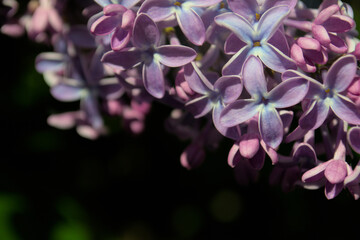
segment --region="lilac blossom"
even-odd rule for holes
[[[131,10],[119,4],[109,4],[104,7],[102,16],[98,18],[91,19],[89,20],[90,30],[94,35],[107,35],[111,34],[111,48],[114,50],[120,50],[128,45],[130,41],[131,37],[133,24],[135,17],[135,13]]]
[[[223,74],[228,75],[237,75],[241,74],[242,68],[245,61],[251,56],[258,56],[266,66],[275,71],[282,72],[288,69],[296,69],[296,65],[293,60],[283,53],[280,49],[287,45],[285,37],[281,33],[277,31],[281,25],[284,18],[286,18],[290,11],[288,6],[279,5],[281,6],[276,6],[269,9],[263,14],[258,23],[254,24],[249,23],[247,19],[235,13],[225,13],[220,15],[215,18],[216,23],[232,31],[241,42],[237,41],[236,45],[240,43],[241,49],[227,62],[223,68]],[[276,37],[277,41],[275,46],[269,42],[272,37]],[[284,46],[277,46],[282,44]]]
[[[302,70],[306,72],[316,72],[317,68],[316,68],[315,64],[325,64],[328,60],[328,54],[325,48],[315,39],[308,37],[300,37],[291,45],[291,57],[296,63],[298,67]]]
[[[172,0],[146,0],[139,9],[139,13],[147,13],[153,20],[157,22],[165,20],[175,15],[179,26],[184,34],[188,39],[192,43],[199,46],[203,44],[205,40],[205,28],[203,23],[195,8],[199,8],[208,7],[221,2],[221,0],[209,0],[205,1],[199,0],[178,0],[180,1]]]
[[[330,109],[335,113],[337,117],[348,123],[357,125],[360,124],[360,114],[359,110],[353,102],[343,94],[355,77],[357,65],[355,57],[351,55],[347,55],[338,59],[330,68],[328,72],[324,74],[323,80],[323,84],[314,79],[295,71],[289,70],[283,73],[284,79],[293,79],[299,78],[306,79],[310,82],[309,91],[305,98],[310,100],[307,108],[300,118],[299,123],[300,128],[307,130],[316,129],[322,125],[327,117]]]
[[[133,43],[135,47],[121,51],[111,51],[105,54],[102,59],[103,62],[109,64],[122,67],[124,69],[129,69],[142,63],[143,72],[142,70],[144,85],[147,91],[156,98],[162,98],[165,93],[165,80],[163,74],[162,65],[170,67],[180,67],[194,60],[196,56],[196,52],[191,48],[183,46],[176,46],[166,45],[160,46],[160,33],[154,21],[146,14],[142,13],[135,20],[133,32]]]
[[[250,56],[244,65],[243,75],[244,83],[246,89],[252,97],[251,99],[240,99],[228,105],[221,114],[221,118],[220,122],[225,126],[230,127],[235,126],[251,118],[257,114],[259,119],[258,121],[261,137],[267,145],[273,148],[277,148],[281,143],[283,136],[283,124],[276,108],[286,108],[294,105],[300,102],[304,97],[308,90],[308,81],[300,78],[293,78],[283,82],[278,85],[269,92],[267,90],[266,82],[261,61],[256,56]]]
[[[332,199],[338,195],[344,187],[344,182],[347,177],[351,175],[353,171],[346,161],[345,162],[346,149],[343,143],[341,141],[335,153],[333,158],[325,162],[320,163],[315,167],[305,172],[302,176],[302,181],[306,183],[310,182],[318,182],[325,185],[325,194],[328,199]]]
[[[333,4],[319,10],[318,14],[313,22],[307,21],[300,21],[291,19],[287,19],[285,22],[286,25],[294,27],[306,32],[311,32],[314,38],[318,40],[321,45],[332,51],[336,53],[345,53],[349,50],[345,42],[338,34],[344,33],[349,31],[353,28],[355,24],[354,20],[350,17],[345,15],[339,14],[340,8],[338,4]],[[322,6],[325,7],[326,5]]]
[[[201,117],[212,111],[212,118],[215,126],[222,135],[236,140],[239,136],[239,131],[236,127],[228,128],[221,125],[220,120],[220,115],[225,106],[235,101],[241,94],[243,86],[239,76],[232,75],[219,77],[214,83],[211,83],[195,64],[196,63],[191,63],[185,66],[184,73],[185,78],[191,89],[198,94],[198,95],[186,103],[185,107],[194,114],[195,118]]]

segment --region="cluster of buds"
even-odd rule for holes
[[[165,122],[165,128],[182,139],[190,142],[180,157],[180,164],[188,169],[199,167],[206,158],[207,149],[216,149],[223,140],[234,142],[227,157],[229,167],[233,167],[239,184],[246,184],[256,180],[267,158],[273,166],[269,181],[273,184],[280,184],[285,192],[297,187],[312,189],[324,188],[326,198],[332,199],[345,189],[357,200],[360,196],[360,73],[358,69],[360,46],[352,9],[350,5],[339,0],[323,0],[318,8],[309,8],[302,1],[294,0],[143,0],[91,0],[81,11],[85,24],[67,21],[64,12],[68,11],[66,1],[47,0],[31,1],[27,12],[19,18],[16,14],[16,1],[4,1],[2,5],[7,7],[3,14],[2,33],[20,35],[22,28],[32,40],[52,45],[54,51],[39,54],[35,61],[37,71],[42,73],[53,97],[62,102],[79,101],[79,110],[51,115],[47,120],[50,125],[62,129],[75,128],[81,136],[92,139],[111,133],[102,117],[119,117],[125,128],[135,134],[141,133],[145,127],[145,120],[155,101],[172,108],[171,114]]]

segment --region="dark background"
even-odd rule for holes
[[[227,164],[227,154],[232,142],[225,140],[217,151],[208,151],[206,161],[199,168],[189,171],[180,166],[179,157],[187,143],[164,131],[164,119],[171,110],[162,104],[155,104],[146,122],[146,130],[138,136],[121,131],[94,141],[82,138],[73,130],[58,130],[47,125],[46,119],[53,112],[76,110],[72,104],[61,103],[52,98],[42,76],[35,71],[34,60],[39,52],[50,51],[48,47],[31,42],[26,37],[14,38],[0,35],[2,59],[0,94],[1,109],[0,196],[0,240],[44,239],[55,240],[94,240],[223,239],[235,239],[261,237],[274,237],[282,239],[337,237],[353,237],[358,230],[360,211],[359,205],[346,190],[330,202],[325,198],[323,189],[315,191],[296,189],[288,193],[282,192],[279,186],[269,186],[268,181],[271,166],[268,158],[259,181],[246,187],[237,184],[232,170]],[[353,5],[355,14],[359,14],[357,5]]]

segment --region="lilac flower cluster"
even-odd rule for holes
[[[51,115],[47,120],[50,125],[62,129],[75,128],[81,136],[92,139],[111,133],[104,122],[103,116],[119,116],[125,128],[136,134],[141,133],[145,126],[145,120],[153,102],[159,102],[173,108],[172,113],[166,121],[165,127],[181,139],[189,141],[189,145],[180,156],[180,162],[187,170],[197,167],[206,159],[206,149],[217,147],[224,139],[234,142],[228,153],[228,165],[233,168],[240,185],[256,180],[268,156],[273,166],[270,178],[270,184],[279,184],[285,192],[299,186],[308,189],[324,188],[326,198],[333,199],[345,188],[356,200],[360,197],[360,73],[357,62],[360,58],[360,46],[352,9],[350,5],[339,0],[323,0],[318,9],[309,8],[300,0],[144,0],[94,0],[82,11],[88,26],[68,22],[62,17],[65,1],[48,0],[30,1],[28,12],[20,18],[14,18],[17,3],[13,1],[2,1],[3,5],[11,3],[4,12],[5,20],[2,26],[2,33],[20,35],[22,28],[32,40],[52,44],[54,51],[40,54],[36,60],[36,70],[43,74],[53,97],[62,102],[79,102],[79,110]],[[285,154],[285,148],[291,148],[290,153]]]

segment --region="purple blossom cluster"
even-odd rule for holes
[[[345,189],[357,200],[360,196],[360,72],[357,65],[360,55],[360,46],[352,9],[350,5],[339,0],[323,0],[318,8],[309,8],[302,1],[292,0],[123,0],[91,0],[82,12],[87,25],[67,21],[64,15],[66,1],[46,0],[30,1],[27,12],[20,17],[16,15],[18,3],[14,0],[2,2],[3,18],[1,32],[15,37],[27,32],[29,39],[51,45],[55,51],[40,53],[36,59],[36,69],[43,75],[53,97],[61,102],[79,102],[79,110],[54,114],[48,117],[49,125],[62,129],[75,128],[82,137],[94,139],[112,132],[104,122],[104,116],[119,117],[124,127],[135,134],[141,133],[145,127],[145,120],[155,101],[173,108],[171,114],[165,122],[165,128],[182,139],[190,142],[180,157],[181,165],[188,169],[198,167],[205,160],[207,149],[216,149],[222,140],[232,141],[233,145],[229,150],[228,163],[235,173],[240,185],[255,181],[268,158],[273,166],[269,184],[279,184],[285,192],[301,186],[306,189],[324,189],[326,198],[332,199]]]

